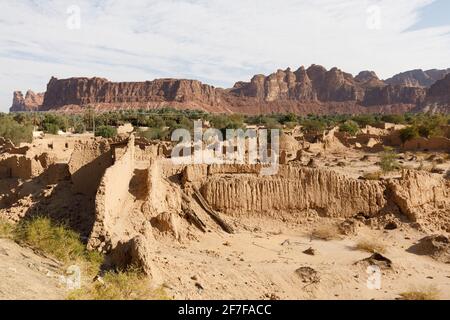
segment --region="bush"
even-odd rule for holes
[[[413,126],[411,126],[400,130],[399,132],[400,136],[400,138],[402,141],[404,143],[408,141],[419,137],[419,133],[417,127]]]
[[[9,116],[0,117],[0,136],[10,140],[16,145],[18,145],[23,142],[30,143],[32,142],[33,132],[33,126],[30,124],[20,124],[13,119]]]
[[[363,176],[363,178],[367,180],[372,180],[377,181],[381,179],[382,173],[379,171],[375,171],[377,172],[373,172],[365,173]]]
[[[359,115],[354,117],[351,119],[359,125],[359,126],[363,128],[367,126],[368,125],[373,126],[377,124],[378,122],[378,121],[374,115]]]
[[[86,132],[86,127],[83,122],[79,122],[74,125],[74,133],[78,134],[82,134]]]
[[[139,136],[145,138],[149,140],[167,140],[169,136],[169,131],[162,128],[149,128],[148,130],[142,131],[138,131],[137,134]]]
[[[58,125],[54,123],[43,123],[43,128],[45,133],[51,134],[55,135],[58,134],[59,130],[60,130]]]
[[[42,122],[42,130],[47,133],[52,134],[57,134],[59,130],[66,131],[68,126],[69,120],[68,116],[59,115],[48,113],[47,115],[46,113]]]
[[[162,288],[155,290],[151,289],[150,282],[148,278],[137,270],[131,269],[126,271],[120,271],[116,272],[110,271],[105,273],[102,279],[104,283],[97,282],[88,288],[75,291],[69,295],[69,299],[74,300],[151,300],[168,300],[167,296]]]
[[[0,238],[5,238],[9,239],[13,238],[14,230],[14,225],[9,222],[5,219],[0,217]]]
[[[341,238],[340,237],[340,233],[339,228],[335,225],[325,225],[314,229],[311,233],[310,237],[312,238],[310,239],[317,239],[321,240],[328,241]]]
[[[356,246],[356,249],[363,251],[365,251],[371,253],[377,253],[384,254],[386,251],[386,245],[380,241],[379,241],[375,239],[365,239],[359,241]]]
[[[303,127],[303,131],[307,133],[314,133],[318,134],[323,132],[326,128],[326,123],[322,121],[313,119],[307,119],[303,121],[302,120],[301,124]]]
[[[49,218],[43,217],[39,217],[29,220],[24,220],[17,225],[14,230],[14,240],[20,244],[25,244],[46,254],[51,256],[67,265],[74,263],[78,263],[83,264],[89,274],[96,274],[98,271],[103,261],[102,255],[97,252],[89,252],[81,240],[79,234],[72,230],[68,229],[65,225],[53,223]]]
[[[359,131],[359,127],[357,123],[351,120],[349,120],[344,123],[340,125],[339,130],[343,132],[345,132],[351,135],[351,136],[355,136]]]
[[[438,300],[440,295],[438,289],[433,286],[423,288],[419,289],[413,289],[407,292],[404,292],[400,294],[403,300]]]
[[[400,166],[397,161],[397,155],[393,150],[392,148],[386,147],[385,146],[385,151],[381,153],[380,166],[383,172],[389,172],[397,170],[401,167]]]
[[[383,115],[381,118],[382,121],[384,122],[398,124],[402,124],[406,123],[405,116],[401,115]]]
[[[115,127],[107,126],[103,125],[96,128],[95,132],[95,136],[99,136],[105,138],[111,138],[116,136],[117,134],[117,130]]]

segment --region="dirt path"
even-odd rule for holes
[[[64,288],[59,281],[59,266],[52,260],[44,258],[36,254],[30,249],[21,247],[12,241],[4,239],[0,239],[0,299],[5,300],[24,300],[35,299],[56,300],[65,299],[66,293]]]

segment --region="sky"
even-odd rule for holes
[[[50,77],[64,78],[81,76],[90,77],[94,76],[105,77],[112,81],[141,81],[167,77],[197,79],[217,87],[231,87],[236,81],[247,81],[255,74],[267,74],[290,67],[294,70],[303,65],[320,64],[329,69],[335,66],[354,75],[365,69],[375,71],[382,80],[400,72],[413,69],[450,68],[450,0],[444,0],[183,0],[0,0],[0,112],[6,112],[11,105],[13,90],[44,92]]]

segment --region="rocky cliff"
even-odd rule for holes
[[[411,87],[429,87],[433,85],[437,81],[442,80],[446,75],[450,73],[450,68],[442,70],[435,69],[424,71],[420,69],[413,70],[405,72],[398,74],[391,78],[386,80],[385,82],[391,85],[399,85]]]
[[[363,71],[355,77],[337,68],[327,69],[318,65],[313,65],[307,69],[301,67],[294,72],[290,69],[280,70],[268,76],[256,75],[248,82],[238,82],[230,89],[222,89],[207,85],[195,80],[173,79],[161,79],[143,82],[111,82],[103,78],[73,78],[59,80],[53,77],[48,84],[43,103],[39,109],[44,111],[57,109],[74,110],[89,106],[102,110],[137,108],[150,109],[164,107],[172,107],[184,109],[201,109],[211,112],[258,114],[278,112],[293,112],[298,114],[373,113],[399,113],[408,111],[423,105],[427,94],[427,89],[419,86],[392,85],[380,80],[373,71]],[[18,111],[16,107],[10,111]]]
[[[248,83],[238,82],[230,92],[238,96],[255,98],[260,102],[269,102],[290,100],[294,101],[326,103],[337,102],[353,102],[363,106],[382,106],[398,104],[404,104],[413,105],[422,102],[426,94],[425,89],[400,86],[387,85],[377,77],[374,72],[366,71],[362,72],[355,78],[350,74],[333,67],[329,72],[323,66],[313,65],[306,70],[302,67],[293,73],[290,69],[284,71],[280,70],[266,77],[262,75],[257,75]]]
[[[38,109],[43,103],[44,97],[44,93],[35,93],[29,89],[26,93],[25,98],[20,90],[13,93],[13,102],[10,111],[13,112],[34,111]]]
[[[212,109],[220,103],[219,92],[213,87],[194,80],[160,79],[152,81],[140,82],[123,82],[115,83],[103,78],[74,78],[59,80],[53,77],[47,86],[42,110],[48,110],[70,105],[82,106],[103,104],[101,105],[109,106],[120,105],[124,107],[138,105],[141,107],[151,107],[166,103],[191,104],[199,107],[203,107]]]
[[[427,93],[426,99],[424,105],[418,109],[427,112],[435,112],[450,113],[450,73],[445,78],[437,82],[431,86]]]

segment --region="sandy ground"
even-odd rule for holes
[[[185,236],[181,243],[167,236],[158,239],[152,258],[160,273],[161,282],[168,296],[173,299],[382,299],[397,299],[402,292],[432,287],[438,289],[440,299],[450,299],[450,265],[435,261],[431,257],[417,255],[407,250],[426,235],[402,223],[398,229],[390,231],[373,229],[363,225],[359,227],[357,235],[345,236],[329,241],[311,239],[310,231],[331,221],[323,218],[311,219],[307,218],[295,225],[272,220],[242,218],[234,221],[237,233],[231,235],[214,228],[203,234],[196,233],[190,238]],[[65,299],[67,292],[59,281],[58,264],[54,261],[40,256],[30,249],[21,247],[10,240],[0,239],[0,299]],[[366,286],[370,275],[366,272],[369,264],[357,262],[369,257],[370,253],[355,250],[355,246],[360,239],[376,239],[387,245],[385,256],[392,261],[392,268],[381,268],[381,289],[375,290]],[[315,281],[304,280],[295,271],[302,267],[309,267],[317,272]],[[316,250],[313,257],[302,252],[310,248]]]
[[[198,241],[184,245],[161,245],[154,260],[159,267],[164,277],[164,286],[169,296],[175,299],[355,299],[398,299],[400,293],[412,290],[433,287],[439,290],[441,299],[450,299],[450,265],[438,262],[429,257],[407,252],[408,248],[426,235],[417,231],[405,228],[392,231],[372,230],[366,227],[361,228],[358,235],[330,241],[312,240],[305,228],[287,228],[274,222],[267,221],[266,228],[253,231],[241,231],[233,235],[215,232],[207,233]],[[354,249],[356,242],[369,237],[381,240],[388,245],[386,255],[393,263],[392,268],[381,269],[381,290],[368,289],[367,282],[370,276],[367,272],[367,264],[357,262],[372,255]],[[299,267],[309,267],[315,270],[319,279],[317,283],[304,282],[295,272]],[[317,252],[313,257],[302,252],[311,247]]]
[[[40,299],[51,300],[64,299],[66,294],[59,280],[59,273],[58,275],[59,266],[55,261],[39,256],[30,249],[21,247],[12,241],[4,239],[0,239],[0,300],[19,300]]]

